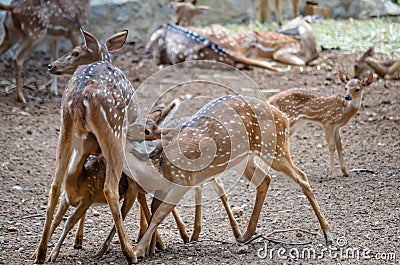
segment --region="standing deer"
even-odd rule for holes
[[[89,10],[89,0],[76,0],[70,1],[56,0],[50,1],[28,0],[13,0],[10,5],[0,4],[0,10],[6,10],[3,26],[4,33],[0,45],[0,56],[15,45],[20,42],[20,47],[13,59],[16,83],[17,97],[18,101],[26,103],[23,93],[22,73],[24,61],[29,57],[37,46],[45,40],[50,39],[51,43],[50,47],[52,60],[58,59],[57,39],[64,38],[68,39],[74,47],[80,44],[81,38],[80,29],[86,22]],[[57,83],[54,77],[51,88],[52,94],[57,95]]]
[[[394,60],[395,59],[389,60],[385,60],[381,61],[373,58],[374,54],[374,49],[375,48],[371,47],[357,60],[354,66],[354,78],[362,78],[369,72],[375,72],[380,78],[384,78],[385,80],[394,79],[400,79],[400,59]]]
[[[342,152],[342,145],[340,135],[340,128],[346,125],[350,120],[358,111],[361,105],[362,98],[364,89],[372,83],[373,75],[370,73],[365,80],[353,79],[349,79],[342,71],[338,71],[340,79],[345,85],[346,94],[343,98],[338,96],[322,94],[317,92],[304,89],[300,89],[296,88],[287,90],[279,93],[269,98],[268,102],[277,107],[289,117],[292,134],[302,122],[309,121],[319,123],[323,126],[328,144],[330,153],[331,171],[331,176],[336,178],[336,172],[334,158],[334,151],[337,150],[338,155],[342,172],[346,176],[350,175],[345,165]]]
[[[83,166],[89,155],[96,155],[101,152],[106,164],[106,173],[103,192],[111,211],[119,238],[121,249],[129,263],[136,259],[126,234],[121,212],[119,208],[119,198],[118,187],[124,165],[124,148],[126,136],[126,127],[129,121],[135,121],[139,112],[134,89],[122,71],[111,64],[109,52],[115,51],[121,48],[126,41],[127,31],[120,32],[107,39],[104,44],[99,42],[94,36],[87,32],[83,31],[85,43],[75,48],[72,53],[66,55],[64,59],[69,60],[71,65],[62,70],[49,66],[51,73],[73,75],[68,83],[63,96],[61,106],[61,126],[57,149],[55,174],[49,194],[49,199],[42,236],[36,252],[36,264],[45,262],[46,253],[54,211],[60,194],[61,185],[65,183],[65,191],[69,198],[69,204],[75,205],[80,201],[78,187],[70,183],[77,183],[77,178],[81,173]],[[80,64],[91,63],[77,68],[71,66],[78,59]]]
[[[155,196],[161,200],[152,216],[151,222],[145,234],[134,250],[136,257],[140,257],[144,255],[154,232],[158,226],[181,199],[189,189],[212,179],[221,173],[246,159],[247,163],[244,172],[245,177],[257,187],[257,193],[254,208],[246,232],[242,235],[238,229],[234,233],[235,238],[241,242],[246,242],[254,235],[259,217],[271,179],[267,171],[270,161],[272,169],[284,173],[301,186],[303,192],[308,199],[313,208],[325,237],[327,245],[332,243],[329,225],[321,211],[305,174],[293,164],[290,154],[289,141],[289,121],[278,109],[261,100],[254,98],[245,98],[238,96],[225,96],[212,101],[201,109],[179,129],[164,148],[157,158],[144,161],[138,159],[132,151],[133,147],[128,140],[126,150],[126,159],[139,184],[146,190],[156,179],[159,186]]]
[[[262,23],[266,22],[268,12],[269,4],[269,0],[259,0],[258,4],[257,13],[257,20]],[[282,20],[280,0],[275,0],[276,14],[277,20],[279,25],[282,25]],[[300,14],[300,0],[292,0],[293,10],[293,16],[294,18],[299,16]]]

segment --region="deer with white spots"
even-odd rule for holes
[[[45,259],[51,223],[60,193],[61,185],[65,183],[65,191],[68,196],[69,204],[76,205],[81,200],[77,185],[68,185],[68,183],[77,183],[77,178],[81,173],[83,166],[89,155],[96,155],[101,153],[104,158],[106,166],[106,173],[103,192],[107,202],[111,210],[123,254],[130,263],[135,259],[129,240],[126,234],[121,212],[119,208],[119,198],[118,187],[124,165],[124,145],[126,137],[126,128],[128,121],[135,121],[138,115],[137,101],[134,89],[122,71],[110,63],[109,52],[119,50],[125,42],[128,32],[124,31],[116,34],[107,39],[104,44],[99,42],[94,36],[87,32],[83,31],[85,41],[84,45],[79,46],[60,59],[70,61],[63,70],[59,66],[54,74],[74,74],[69,81],[62,99],[61,110],[61,123],[60,134],[57,147],[55,175],[50,190],[45,222],[41,239],[36,252],[36,263],[43,263]],[[91,63],[77,68],[71,64],[76,60],[81,60],[80,64]],[[51,73],[55,68],[49,66]]]
[[[330,153],[331,173],[331,177],[336,177],[336,173],[334,157],[335,150],[337,151],[342,172],[346,176],[350,175],[345,165],[342,150],[342,145],[340,135],[340,128],[346,125],[358,111],[361,105],[364,89],[372,83],[373,77],[371,73],[364,80],[356,79],[349,79],[341,70],[339,73],[340,80],[345,84],[346,94],[344,97],[324,94],[314,91],[296,88],[287,90],[279,93],[269,98],[268,102],[279,108],[282,112],[286,114],[290,121],[291,132],[293,133],[303,122],[309,121],[318,123],[322,125],[326,136]]]
[[[62,196],[61,201],[56,214],[50,228],[50,237],[61,222],[69,206],[77,207],[68,218],[60,238],[49,256],[48,261],[52,262],[56,261],[63,243],[68,233],[75,225],[79,220],[79,224],[75,238],[74,248],[81,248],[83,240],[83,232],[86,212],[92,204],[103,204],[107,203],[103,190],[106,176],[106,168],[104,158],[101,153],[95,156],[91,154],[85,162],[82,170],[75,181],[69,180],[65,182],[64,187],[65,190]],[[124,200],[121,209],[122,218],[124,219],[137,198],[141,208],[141,217],[139,238],[143,236],[147,228],[147,223],[150,223],[151,214],[148,208],[145,196],[146,192],[142,190],[135,181],[123,172],[119,184],[119,198]],[[154,140],[161,139],[161,129],[157,126],[175,106],[175,102],[173,102],[165,108],[155,110],[149,114],[144,128],[144,132],[136,132],[127,136],[136,139],[143,139],[142,136],[147,140]],[[177,212],[175,210],[173,214],[178,226],[178,228],[184,242],[189,242],[189,237],[186,228]],[[107,250],[115,233],[115,226],[105,241],[96,253],[96,257],[100,258]],[[150,251],[154,253],[156,245],[159,250],[164,248],[163,242],[156,232],[155,242]],[[74,190],[73,195],[67,192]],[[75,195],[75,199],[70,197]],[[163,129],[164,133],[167,129]]]
[[[400,59],[380,60],[373,57],[375,53],[373,47],[367,50],[356,62],[354,66],[354,78],[363,78],[370,72],[374,72],[381,78],[386,80],[395,79],[400,79]]]
[[[175,131],[159,155],[149,160],[143,161],[137,158],[132,150],[134,146],[127,140],[126,161],[143,189],[154,182],[149,179],[158,179],[159,187],[154,196],[162,201],[157,205],[150,224],[145,234],[134,250],[136,257],[144,256],[151,238],[157,227],[181,199],[189,189],[211,180],[220,174],[247,159],[244,176],[257,187],[257,191],[255,203],[246,232],[242,235],[235,221],[231,222],[233,232],[236,239],[241,242],[246,242],[254,235],[261,210],[267,193],[271,178],[268,172],[270,164],[273,170],[282,172],[299,184],[313,208],[325,237],[327,245],[332,243],[329,226],[314,196],[306,175],[292,163],[290,154],[289,141],[289,121],[283,113],[266,102],[258,99],[238,96],[224,96],[212,101],[201,109],[180,128]]]
[[[192,10],[196,7],[193,3],[180,2],[177,11],[177,20],[176,24],[188,28],[188,29],[213,42],[231,54],[239,54],[244,57],[248,57],[260,59],[270,59],[284,64],[295,65],[305,65],[319,57],[316,47],[316,41],[311,27],[307,21],[310,17],[302,18],[298,17],[290,21],[275,32],[247,30],[234,35],[229,33],[227,29],[220,25],[213,25],[208,29],[193,27],[194,18],[201,12],[195,12]],[[204,6],[200,10],[207,10]],[[299,39],[292,37],[299,35]]]
[[[0,10],[6,10],[3,26],[4,31],[2,39],[0,43],[0,56],[18,43],[20,43],[19,50],[13,59],[16,84],[17,100],[26,103],[23,93],[23,84],[22,79],[23,63],[32,53],[39,44],[46,40],[50,40],[51,55],[53,60],[58,59],[57,40],[61,38],[69,39],[73,47],[80,45],[81,39],[80,28],[86,24],[87,17],[90,9],[89,0],[75,0],[71,1],[57,0],[48,1],[30,0],[13,0],[10,5],[0,4]],[[58,95],[56,78],[54,78],[52,83],[51,90],[54,95]]]

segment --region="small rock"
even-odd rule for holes
[[[100,213],[94,209],[92,209],[92,215],[96,217],[100,216]]]
[[[232,254],[231,253],[229,250],[226,250],[222,252],[222,257],[225,258],[230,258]]]
[[[15,190],[22,190],[23,188],[17,185],[15,186],[13,186],[12,189]]]
[[[296,232],[296,237],[300,238],[303,237],[303,234],[299,232],[297,234]]]
[[[8,231],[11,232],[16,232],[19,230],[14,226],[12,226],[8,228]]]
[[[238,254],[242,254],[249,253],[249,247],[248,245],[244,245],[240,247],[239,246],[238,253]]]
[[[243,211],[242,207],[236,206],[232,208],[232,211],[233,215],[237,216],[235,217],[241,216],[243,215]]]

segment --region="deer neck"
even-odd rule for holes
[[[300,41],[302,48],[302,52],[307,60],[308,61],[309,61],[318,57],[318,54],[316,48],[316,42],[312,30],[309,26],[310,25],[305,25],[300,27]]]
[[[348,117],[349,119],[355,115],[358,111],[361,105],[362,99],[362,94],[359,98],[355,99],[349,101],[342,98],[343,104],[343,111],[344,117]]]

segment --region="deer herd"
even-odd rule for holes
[[[13,59],[18,100],[24,102],[22,78],[22,63],[42,41],[50,39],[53,59],[57,57],[57,39],[67,38],[75,48],[49,65],[49,72],[55,76],[71,76],[62,96],[60,133],[57,146],[55,172],[49,195],[45,221],[40,241],[34,255],[35,263],[45,263],[49,239],[62,220],[70,205],[76,208],[68,218],[60,238],[48,257],[48,261],[55,262],[68,232],[79,222],[74,247],[82,248],[85,214],[91,205],[101,203],[109,205],[115,225],[95,256],[102,257],[116,232],[118,236],[121,250],[129,263],[136,263],[137,259],[165,248],[156,228],[169,213],[173,214],[183,242],[198,240],[201,229],[201,207],[202,185],[207,182],[215,189],[227,213],[234,237],[239,242],[248,242],[254,235],[271,180],[270,168],[287,176],[298,184],[311,205],[319,223],[327,245],[333,242],[329,225],[319,205],[306,175],[292,161],[290,149],[290,137],[302,122],[309,121],[320,123],[324,130],[329,147],[332,177],[336,177],[334,154],[336,149],[343,175],[348,176],[349,172],[344,163],[340,131],[360,109],[364,89],[372,83],[373,72],[383,79],[399,78],[399,60],[381,61],[374,58],[372,48],[359,58],[354,68],[354,77],[350,78],[339,70],[339,78],[343,83],[347,94],[343,97],[323,94],[312,90],[293,88],[274,95],[267,100],[236,95],[229,95],[216,98],[204,106],[179,128],[165,128],[161,126],[163,120],[178,107],[180,101],[173,101],[168,107],[153,110],[147,117],[144,125],[138,122],[140,110],[134,88],[121,70],[111,63],[110,53],[119,50],[126,42],[128,31],[122,31],[101,42],[90,33],[82,29],[88,16],[89,1],[56,1],[13,0],[10,5],[0,4],[0,9],[5,10],[3,37],[0,44],[0,56],[19,42],[21,46]],[[259,67],[274,71],[285,71],[264,60],[270,60],[289,65],[306,65],[318,57],[314,35],[305,18],[297,17],[275,32],[246,31],[233,35],[221,25],[214,25],[207,29],[193,27],[195,17],[210,8],[193,2],[171,2],[178,15],[176,23],[168,23],[152,34],[147,46],[159,64],[174,64],[186,61],[199,60],[215,61],[241,68]],[[255,203],[245,233],[241,232],[233,214],[219,175],[245,160],[244,177],[256,187]],[[190,237],[175,207],[191,188],[195,188],[196,206],[193,231]],[[124,219],[137,198],[140,205],[140,222],[139,241],[135,248],[131,246],[124,223]],[[144,140],[156,142],[156,148],[149,154],[142,154],[133,143]],[[150,191],[154,193],[151,211],[147,204],[145,194]],[[57,84],[53,80],[52,93],[57,94]],[[292,1],[297,15],[299,1]],[[85,41],[79,46],[81,34]]]

